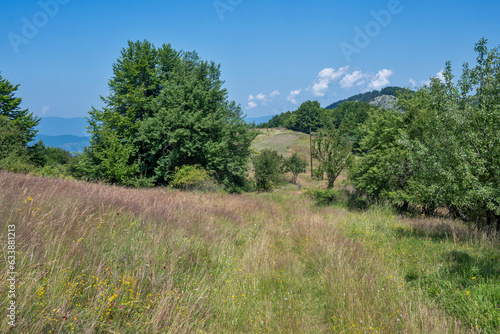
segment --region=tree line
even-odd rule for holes
[[[284,158],[267,149],[259,154],[252,153],[250,146],[257,133],[243,119],[241,108],[233,101],[229,101],[220,76],[220,66],[202,59],[194,52],[177,51],[168,44],[157,47],[147,41],[128,42],[113,66],[113,75],[109,82],[110,95],[102,98],[105,107],[89,111],[89,131],[92,135],[91,144],[81,155],[74,157],[63,150],[45,147],[41,142],[32,144],[39,119],[20,107],[21,99],[14,95],[18,87],[0,76],[0,169],[72,177],[92,181],[102,181],[125,186],[173,185],[180,188],[195,189],[199,186],[238,192],[255,189],[268,190],[278,183],[284,173],[291,172],[293,182],[304,171],[307,163],[296,156]],[[345,102],[331,110],[321,108],[317,101],[305,101],[297,110],[277,115],[262,126],[271,127],[281,126],[306,133],[313,132],[312,153],[319,163],[314,176],[327,179],[327,187],[332,188],[341,170],[348,169],[349,181],[357,194],[373,201],[387,201],[403,210],[417,208],[430,215],[439,208],[446,209],[452,216],[473,222],[479,226],[500,226],[500,58],[498,48],[488,49],[487,42],[483,37],[475,46],[477,57],[475,66],[464,63],[460,78],[454,79],[451,63],[446,64],[443,80],[432,78],[430,83],[414,92],[392,89],[398,96],[397,109],[390,110],[373,106],[365,102]],[[248,175],[250,161],[254,170],[253,184]]]

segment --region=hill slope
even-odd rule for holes
[[[386,87],[380,91],[376,90],[369,92],[358,94],[350,97],[346,99],[335,102],[326,107],[325,109],[335,109],[340,105],[345,102],[368,102],[374,105],[384,107],[394,107],[394,102],[396,101],[397,93],[406,89],[399,87]]]

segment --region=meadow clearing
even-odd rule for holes
[[[307,197],[295,189],[279,190],[272,193],[235,195],[175,191],[166,188],[134,189],[0,172],[0,217],[4,238],[2,249],[6,255],[8,224],[16,226],[16,333],[386,333],[498,333],[500,329],[500,245],[498,236],[471,229],[456,221],[440,218],[398,216],[390,208],[372,207],[365,211],[350,211],[340,204],[328,207],[318,207]],[[0,325],[1,332],[10,332],[5,315]],[[8,299],[3,297],[0,305],[6,315]],[[7,296],[8,284],[1,284],[1,296]],[[0,275],[4,283],[8,277],[5,269]]]

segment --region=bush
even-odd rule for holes
[[[48,165],[41,167],[37,168],[37,169],[34,174],[39,176],[50,177],[66,179],[73,179],[69,171],[69,165],[58,164],[56,165]]]
[[[313,199],[317,205],[328,205],[332,204],[336,202],[340,199],[340,195],[341,195],[339,191],[332,188],[322,189],[324,188],[313,188],[315,189],[310,189],[305,192],[305,193]]]
[[[35,170],[35,166],[31,165],[27,157],[22,155],[17,155],[13,153],[0,160],[0,170],[5,170],[13,172],[22,173],[27,174],[32,172]]]
[[[365,211],[370,207],[370,203],[368,199],[359,195],[345,191],[347,192],[347,208],[352,211]]]
[[[284,182],[283,158],[276,150],[268,149],[266,148],[253,157],[252,161],[255,173],[256,188],[260,191],[269,191],[280,184]]]
[[[308,164],[306,161],[298,157],[297,153],[292,153],[294,154],[290,157],[285,159],[283,163],[284,169],[285,172],[289,172],[292,173],[292,183],[296,184],[297,180],[298,174],[306,172],[306,168]]]
[[[171,185],[175,188],[185,190],[212,191],[219,191],[221,188],[219,184],[210,176],[209,172],[204,169],[198,165],[185,165],[180,168],[176,168],[176,172],[173,177]]]

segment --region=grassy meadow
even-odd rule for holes
[[[395,216],[389,209],[373,208],[363,212],[349,211],[341,206],[319,207],[297,191],[280,190],[273,193],[234,195],[190,193],[164,189],[132,189],[0,172],[0,218],[6,235],[7,225],[17,225],[17,306],[16,333],[209,333],[494,333],[500,331],[500,254],[498,237],[473,231],[454,221],[436,218]],[[5,319],[0,326],[1,332],[10,332]],[[3,297],[1,308],[6,311],[7,299]],[[2,296],[6,295],[7,285],[2,283]],[[4,270],[1,279],[5,282],[7,278]]]
[[[0,172],[0,215],[5,237],[10,224],[16,226],[17,311],[15,328],[9,328],[8,321],[1,321],[1,332],[32,333],[392,333],[500,333],[500,237],[473,230],[456,221],[440,218],[398,216],[388,207],[371,207],[364,211],[348,210],[349,205],[343,200],[332,206],[317,206],[304,192],[307,188],[324,186],[324,181],[310,180],[309,171],[299,176],[304,187],[289,186],[270,193],[250,193],[242,195],[184,192],[164,188],[134,189]],[[283,156],[296,152],[304,159],[309,158],[309,139],[307,135],[283,129],[262,130],[254,142],[253,149],[274,148]],[[9,284],[1,284],[1,295],[7,296]],[[6,310],[9,299],[3,298],[1,308]],[[344,187],[342,179],[335,183],[340,190]],[[5,283],[8,277],[4,270],[1,278]],[[3,242],[3,252],[7,254],[7,242]]]

